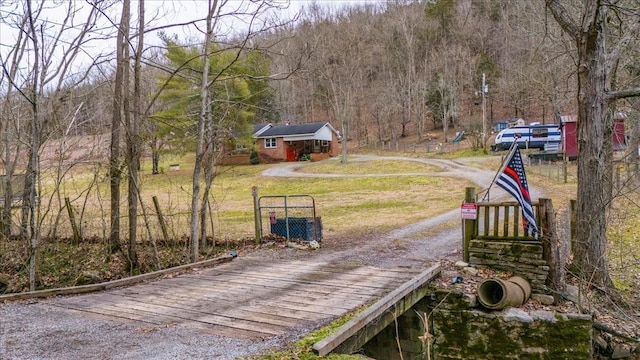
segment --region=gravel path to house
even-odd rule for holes
[[[141,328],[139,324],[117,321],[108,318],[79,316],[70,310],[65,310],[55,306],[57,300],[53,298],[0,304],[0,359],[222,359],[235,359],[262,353],[271,348],[283,346],[304,335],[308,330],[296,330],[286,336],[259,341],[246,341],[226,338],[206,333],[201,330],[181,326]],[[321,250],[313,251],[274,247],[252,251],[251,256],[291,259],[306,259],[322,262],[360,264],[381,267],[423,267],[444,259],[457,261],[461,255],[461,238],[458,208],[445,213],[380,235],[373,228],[370,234],[352,238],[324,239]],[[454,177],[468,179],[484,189],[492,182],[495,170],[477,168],[477,159],[445,160],[392,157],[358,156],[353,161],[386,160],[403,160],[420,162],[440,167],[443,171],[420,175]],[[265,171],[264,176],[352,176],[348,175],[309,174],[299,171],[304,163],[277,165]],[[492,200],[505,195],[502,190],[497,189],[492,192]],[[541,196],[536,189],[531,189],[534,197]],[[377,176],[404,176],[402,174],[374,175]],[[240,256],[248,255],[241,252]],[[476,165],[469,165],[473,161]]]

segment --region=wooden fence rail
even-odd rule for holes
[[[560,289],[564,275],[564,266],[566,260],[560,250],[560,239],[556,230],[555,215],[551,199],[542,198],[532,204],[539,234],[538,238],[526,235],[522,222],[521,209],[517,202],[475,203],[475,191],[471,188],[466,188],[465,202],[474,202],[474,206],[477,210],[475,218],[463,220],[463,260],[471,264],[491,266],[496,269],[512,272],[527,279],[535,291],[548,294]]]
[[[473,238],[477,239],[500,240],[534,240],[533,236],[529,236],[524,233],[520,207],[517,202],[501,202],[497,203],[478,203],[478,219],[475,223],[475,231]],[[540,223],[540,206],[537,201],[532,204],[537,225]]]
[[[476,203],[477,210],[477,215],[476,219],[465,219],[463,222],[463,260],[469,262],[469,245],[472,240],[503,241],[536,241],[534,237],[527,235],[524,231],[520,207],[517,202],[475,202],[475,188],[467,188],[465,195],[465,202],[470,202]],[[541,218],[540,202],[534,202],[532,205],[534,212],[534,216],[540,230],[540,224],[544,221]]]

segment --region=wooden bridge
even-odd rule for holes
[[[167,273],[158,278],[147,274],[139,276],[140,283],[127,287],[134,279],[123,279],[110,283],[89,285],[78,287],[0,296],[0,300],[18,299],[80,293],[94,291],[80,296],[59,297],[52,305],[73,311],[77,316],[98,317],[119,321],[138,323],[141,327],[156,326],[189,326],[208,333],[236,339],[264,339],[285,334],[295,329],[315,329],[343,315],[380,300],[316,348],[317,353],[326,354],[346,342],[357,349],[365,339],[369,339],[378,332],[382,323],[394,321],[389,315],[409,308],[424,295],[425,284],[439,273],[438,264],[426,270],[400,268],[392,269],[308,261],[291,261],[251,258],[237,258],[214,266],[196,268],[180,275]]]

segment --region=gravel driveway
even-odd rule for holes
[[[54,306],[57,300],[53,298],[0,304],[0,359],[234,359],[264,352],[271,348],[285,345],[304,335],[305,331],[299,330],[286,336],[259,341],[246,341],[226,338],[209,334],[199,329],[178,326],[141,328],[139,324],[117,321],[108,318],[82,315]],[[461,255],[461,238],[459,222],[454,227],[442,226],[459,218],[460,210],[456,208],[445,213],[386,233],[357,238],[324,241],[321,249],[312,252],[286,248],[265,248],[252,252],[251,256],[257,256],[289,259],[293,258],[336,263],[351,263],[381,267],[423,267],[442,259],[459,260]],[[477,163],[478,159],[460,160],[424,159],[392,157],[356,156],[355,161],[376,160],[403,160],[419,162],[439,167],[443,171],[423,175],[464,178],[474,182],[480,188],[487,188],[495,175],[495,171],[468,165],[472,160]],[[307,174],[297,171],[304,163],[277,165],[265,171],[264,176],[352,176],[340,175]],[[505,192],[496,188],[492,193],[492,199],[503,197]],[[535,189],[531,189],[533,198],[541,196]],[[404,174],[390,174],[374,176],[401,176]],[[438,228],[437,233],[428,230]]]

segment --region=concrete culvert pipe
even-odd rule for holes
[[[531,294],[531,288],[529,282],[517,275],[506,280],[496,279],[486,279],[481,282],[478,287],[478,298],[480,303],[486,308],[494,310],[499,310],[509,306],[516,307],[523,305],[529,298]]]

